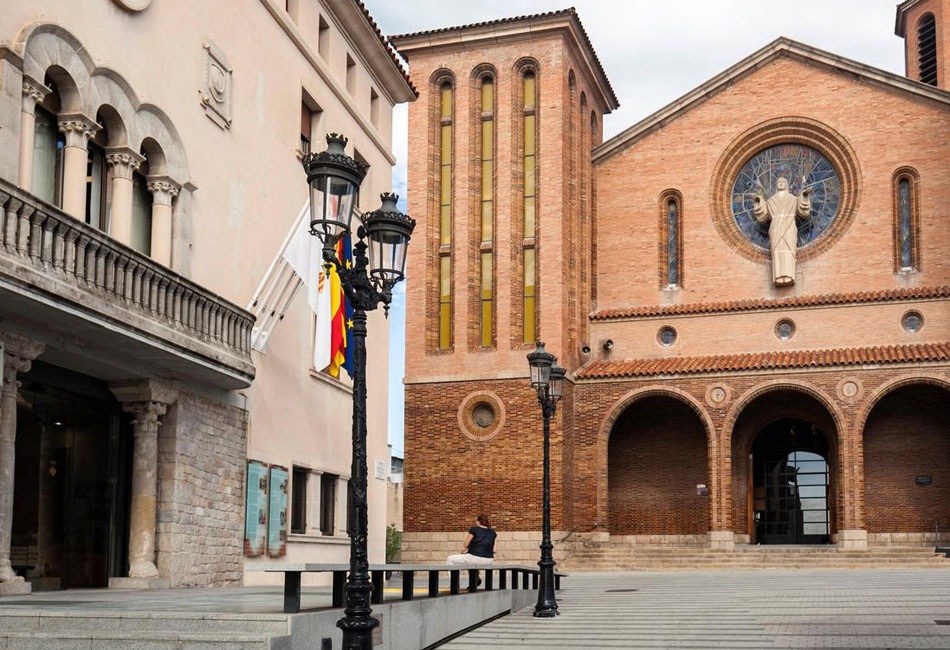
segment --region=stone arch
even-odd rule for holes
[[[128,145],[128,131],[126,127],[126,121],[120,113],[112,104],[101,104],[98,108],[95,114],[97,121],[105,128],[100,133],[108,133],[108,139],[104,144],[108,147],[123,147]]]
[[[88,98],[83,96],[82,89],[88,88],[92,70],[96,67],[90,55],[78,40],[69,32],[58,25],[47,23],[33,23],[20,30],[13,44],[13,49],[23,56],[23,75],[41,83],[52,68],[51,78],[56,82],[62,104],[62,110],[66,113],[78,113],[85,110]]]
[[[188,182],[188,163],[182,141],[171,121],[161,110],[149,104],[144,104],[136,111],[134,125],[130,140],[131,146],[137,151],[142,150],[145,142],[149,139],[160,144],[163,153],[165,170],[161,172],[183,185]]]
[[[711,418],[703,406],[693,395],[676,387],[655,385],[632,390],[615,401],[608,411],[598,430],[597,439],[597,490],[596,527],[608,531],[608,452],[610,438],[616,424],[629,407],[642,400],[658,397],[670,398],[688,407],[697,417],[705,432],[707,441],[708,466],[707,470],[710,482],[710,493],[715,495],[717,488],[716,477],[713,471],[713,460],[716,456],[716,430]],[[711,521],[716,522],[715,512],[711,512]]]

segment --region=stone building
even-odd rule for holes
[[[301,157],[329,131],[349,136],[349,152],[369,167],[358,205],[375,210],[379,193],[392,187],[391,107],[414,98],[414,89],[364,6],[357,0],[244,0],[228,4],[138,0],[98,0],[88,3],[10,0],[0,10],[0,339],[4,369],[0,407],[0,594],[59,587],[139,587],[241,584],[245,557],[337,562],[348,556],[346,495],[350,466],[350,384],[311,367],[314,324],[301,283],[280,254],[309,198]],[[386,462],[387,327],[381,313],[371,315],[369,330],[369,460]],[[385,542],[386,481],[370,481],[370,556],[382,561]]]
[[[552,526],[557,553],[582,565],[585,550],[611,543],[694,546],[726,550],[749,544],[818,544],[853,550],[894,543],[933,543],[935,518],[950,516],[950,240],[946,206],[950,200],[950,0],[910,0],[897,6],[897,32],[906,42],[907,76],[896,75],[782,37],[635,125],[603,142],[602,120],[618,103],[576,12],[567,10],[392,37],[420,91],[410,121],[409,207],[427,244],[410,249],[407,304],[424,305],[407,316],[404,561],[435,559],[453,551],[477,511],[491,513],[503,559],[535,559],[541,523],[541,413],[529,382],[525,355],[542,339],[569,373],[552,431]]]

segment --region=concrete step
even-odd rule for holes
[[[290,629],[287,615],[249,614],[196,614],[163,612],[151,613],[126,611],[120,612],[96,610],[41,610],[17,611],[13,608],[0,608],[0,650],[157,650],[274,650],[290,646]]]
[[[289,634],[290,629],[287,614],[240,614],[110,611],[77,609],[61,610],[48,608],[38,609],[28,609],[24,607],[3,608],[0,601],[0,635],[3,630],[32,631],[39,633],[51,633],[84,631],[111,632],[161,631],[185,634],[189,633],[234,635],[279,636]]]
[[[656,570],[789,568],[950,568],[950,564],[944,554],[935,552],[934,547],[910,546],[875,547],[865,551],[840,551],[836,546],[737,546],[733,551],[716,551],[709,549],[684,548],[680,549],[664,546],[634,545],[610,542],[600,546],[581,549],[559,561],[559,566],[565,570],[583,571],[588,570]]]
[[[289,636],[285,637],[287,643],[272,644],[270,637],[212,634],[188,634],[152,631],[136,633],[104,632],[85,631],[71,634],[63,633],[46,633],[0,632],[0,647],[4,650],[87,650],[270,650],[283,647],[289,648]]]

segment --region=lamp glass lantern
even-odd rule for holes
[[[351,232],[351,221],[358,197],[359,187],[366,173],[365,167],[357,161],[347,155],[344,150],[347,139],[341,135],[331,133],[326,136],[327,149],[319,153],[309,155],[304,159],[310,191],[310,232],[318,236],[324,244],[333,243],[347,233]]]
[[[556,364],[550,370],[549,384],[548,387],[550,397],[555,401],[559,401],[562,398],[564,381],[566,373],[566,369]]]
[[[369,269],[370,275],[377,284],[387,289],[392,287],[404,278],[408,242],[416,222],[405,214],[399,211],[396,205],[398,198],[395,194],[384,193],[380,196],[382,204],[380,208],[363,216],[363,225],[368,241]]]
[[[536,345],[536,350],[527,355],[530,369],[532,387],[537,390],[546,388],[550,381],[551,370],[555,363],[556,356],[546,351],[544,342],[537,341]]]

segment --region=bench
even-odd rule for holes
[[[402,586],[401,601],[413,600],[414,594],[415,574],[428,573],[428,597],[439,596],[439,574],[447,571],[450,575],[449,594],[460,595],[460,571],[477,570],[485,572],[484,589],[488,591],[495,589],[495,575],[499,576],[497,589],[507,589],[510,581],[511,589],[537,589],[541,569],[520,565],[497,564],[465,566],[441,564],[373,564],[368,567],[373,587],[371,604],[383,603],[384,575],[396,571],[402,573]],[[346,578],[350,568],[349,564],[293,563],[247,563],[246,571],[257,571],[284,574],[284,613],[300,613],[301,577],[303,572],[332,573],[331,606],[335,608],[344,606]],[[560,578],[567,574],[555,572],[555,589],[560,589]]]

